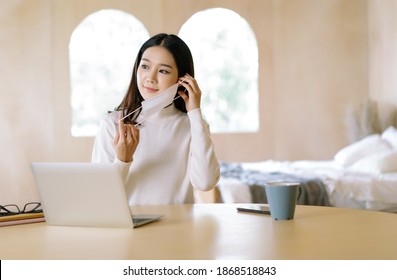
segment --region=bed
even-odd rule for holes
[[[336,153],[333,159],[325,161],[302,160],[298,161],[283,161],[267,160],[259,162],[220,162],[221,170],[221,178],[218,187],[222,203],[267,203],[263,184],[268,181],[284,180],[297,181],[301,183],[304,194],[298,204],[330,206],[392,212],[397,212],[397,128],[390,127],[381,134],[373,134],[345,147]]]

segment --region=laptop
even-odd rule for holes
[[[113,164],[73,163],[32,162],[31,166],[42,205],[44,214],[47,224],[52,225],[93,227],[109,227],[134,228],[161,219],[164,215],[132,215],[128,201],[123,181],[119,172],[118,167]]]

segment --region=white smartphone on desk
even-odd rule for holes
[[[245,212],[256,213],[270,215],[270,210],[268,206],[256,205],[248,205],[250,206],[239,207],[238,206],[237,211],[241,212]]]

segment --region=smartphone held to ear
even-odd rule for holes
[[[256,205],[251,205],[249,206],[239,207],[238,206],[237,211],[241,212],[245,212],[254,213],[270,215],[270,210],[268,206]]]

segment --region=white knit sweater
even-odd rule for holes
[[[117,121],[118,113],[114,112],[107,115],[103,118],[93,149],[92,162],[97,163],[113,163],[118,165],[124,178],[130,205],[157,204],[171,204],[194,203],[193,186],[203,191],[212,189],[218,182],[220,175],[219,164],[215,155],[207,123],[202,119],[201,109],[194,109],[186,114],[178,110],[175,106],[171,105],[145,120],[140,127],[140,141],[131,163],[124,163],[117,159],[113,143],[118,127]]]

